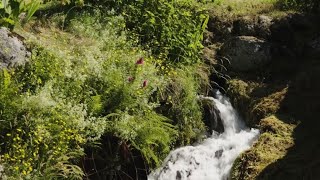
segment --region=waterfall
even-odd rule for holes
[[[247,128],[242,120],[241,120],[236,111],[232,106],[228,98],[224,96],[218,91],[215,98],[211,97],[200,97],[212,101],[216,109],[220,112],[220,117],[224,127],[224,132],[220,134],[214,131],[211,136],[199,144],[192,146],[181,147],[171,152],[164,161],[163,166],[151,173],[148,177],[149,180],[224,180],[228,180],[232,165],[237,156],[242,152],[250,148],[250,147],[257,138],[259,134],[258,129],[251,129]]]

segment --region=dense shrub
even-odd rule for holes
[[[89,149],[93,152],[98,152],[99,147],[109,146],[102,136],[117,139],[113,154],[133,157],[132,152],[138,151],[146,163],[144,168],[158,166],[174,144],[190,144],[204,131],[201,108],[197,100],[197,95],[200,90],[199,76],[196,75],[199,67],[202,35],[208,19],[203,10],[188,0],[184,1],[120,1],[96,1],[92,4],[99,3],[102,7],[87,5],[79,12],[77,8],[64,14],[53,14],[51,19],[45,19],[49,24],[42,24],[43,32],[36,35],[28,31],[20,30],[27,39],[32,52],[31,60],[26,66],[0,72],[0,132],[0,164],[8,178],[17,179],[80,179],[84,176],[89,176],[80,165],[80,158],[86,158],[85,149]],[[103,160],[111,167],[101,171],[123,172],[120,168],[126,161],[115,161],[120,158],[110,156]],[[8,6],[12,7],[24,1],[10,1],[10,4],[0,4],[0,12],[13,20],[28,9],[19,9],[19,13],[11,15],[7,12]],[[84,3],[83,1],[54,1],[64,4]],[[92,154],[92,160],[100,158],[99,154]],[[62,25],[64,31],[58,30],[56,24]],[[37,5],[27,16],[34,14]],[[128,38],[126,28],[130,30],[130,38]],[[122,147],[126,151],[119,151]],[[137,42],[143,43],[141,47]]]
[[[79,159],[84,156],[84,148],[90,148],[98,142],[105,143],[99,139],[104,135],[110,135],[118,138],[128,146],[130,151],[134,149],[139,151],[149,167],[157,166],[170,150],[178,134],[180,141],[187,142],[195,138],[198,131],[194,132],[198,124],[201,130],[201,110],[196,101],[197,83],[191,74],[187,75],[195,84],[183,80],[184,74],[178,70],[163,68],[155,65],[161,60],[149,57],[147,53],[133,46],[133,42],[127,39],[125,32],[121,32],[124,27],[124,18],[117,16],[110,17],[104,16],[98,10],[93,12],[80,12],[65,28],[74,34],[47,29],[43,36],[25,32],[25,36],[29,38],[32,49],[32,56],[28,65],[12,70],[2,70],[0,78],[0,117],[2,121],[0,127],[1,132],[0,141],[0,160],[9,178],[28,178],[35,179],[42,177],[46,179],[55,178],[72,178],[81,179],[85,173],[79,166]],[[184,89],[175,89],[175,93],[181,95],[174,97],[176,102],[171,102],[167,99],[160,96],[158,92],[163,92],[175,81],[181,81],[178,86]],[[175,114],[161,113],[157,110],[163,100],[167,101],[172,104],[175,112],[180,112],[177,119],[170,120]],[[117,169],[108,169],[108,171],[117,171]],[[108,158],[107,163],[114,162]],[[176,127],[182,130],[179,134]],[[180,97],[183,101],[177,101]],[[119,164],[112,167],[117,168]]]
[[[202,47],[201,43],[208,19],[208,17],[205,10],[198,5],[192,0],[181,0],[177,1],[173,0],[141,0],[137,1],[133,0],[113,0],[109,1],[103,0],[98,1],[91,1],[95,4],[102,4],[108,7],[123,15],[126,20],[127,28],[131,30],[135,35],[139,37],[140,41],[147,49],[151,49],[152,53],[158,57],[165,59],[167,64],[192,64],[200,61],[200,54]]]

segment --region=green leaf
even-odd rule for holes
[[[10,15],[12,12],[11,6],[8,6],[4,5],[5,12]]]
[[[4,22],[9,23],[7,24],[14,25],[15,23],[15,21],[10,18],[2,18],[1,20]]]
[[[3,69],[3,78],[4,76],[3,82],[4,88],[7,89],[11,83],[11,77],[7,70],[5,69]]]
[[[29,21],[35,12],[39,9],[40,5],[40,2],[38,1],[32,1],[32,3],[29,3],[27,6],[27,11],[28,9],[27,14],[25,21]]]
[[[2,3],[1,3],[4,9],[5,8],[8,6],[8,0],[2,0]]]

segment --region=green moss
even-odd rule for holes
[[[242,107],[248,107],[249,103],[250,96],[249,95],[249,84],[239,79],[233,79],[228,81],[228,87],[227,91],[229,96],[233,101],[234,105],[239,108],[240,108],[240,111],[243,112],[241,108]]]
[[[232,94],[230,95],[234,95],[241,96],[242,98],[246,98],[250,97],[248,95],[248,83],[245,82],[239,79],[233,79],[228,82],[229,87],[228,91]]]
[[[294,140],[292,135],[295,125],[286,124],[280,120],[275,116],[271,116],[261,120],[259,125],[262,133],[258,140],[251,149],[245,152],[239,157],[236,160],[233,166],[231,175],[232,179],[254,179],[270,164],[275,162],[279,159],[285,156],[288,148],[294,145]]]
[[[259,121],[260,119],[273,114],[277,113],[283,100],[284,99],[287,92],[287,88],[283,88],[282,90],[275,92],[266,97],[260,98],[262,99],[257,100],[257,102],[252,104],[252,106],[250,109],[251,112],[250,113],[252,120],[253,121]]]
[[[250,112],[251,104],[255,101],[256,97],[255,99],[251,94],[254,89],[259,86],[261,86],[257,83],[251,82],[246,82],[240,79],[232,79],[228,81],[228,89],[227,91],[228,95],[231,99],[234,105],[242,114],[245,118],[247,122],[250,126],[251,126],[255,125],[251,122]]]

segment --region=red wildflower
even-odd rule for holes
[[[131,82],[135,79],[131,76],[128,77],[128,82]]]
[[[144,80],[143,83],[142,87],[146,87],[148,85],[148,81],[146,80]]]
[[[140,58],[135,62],[137,63],[135,64],[140,65],[144,64],[144,58],[142,57]]]

